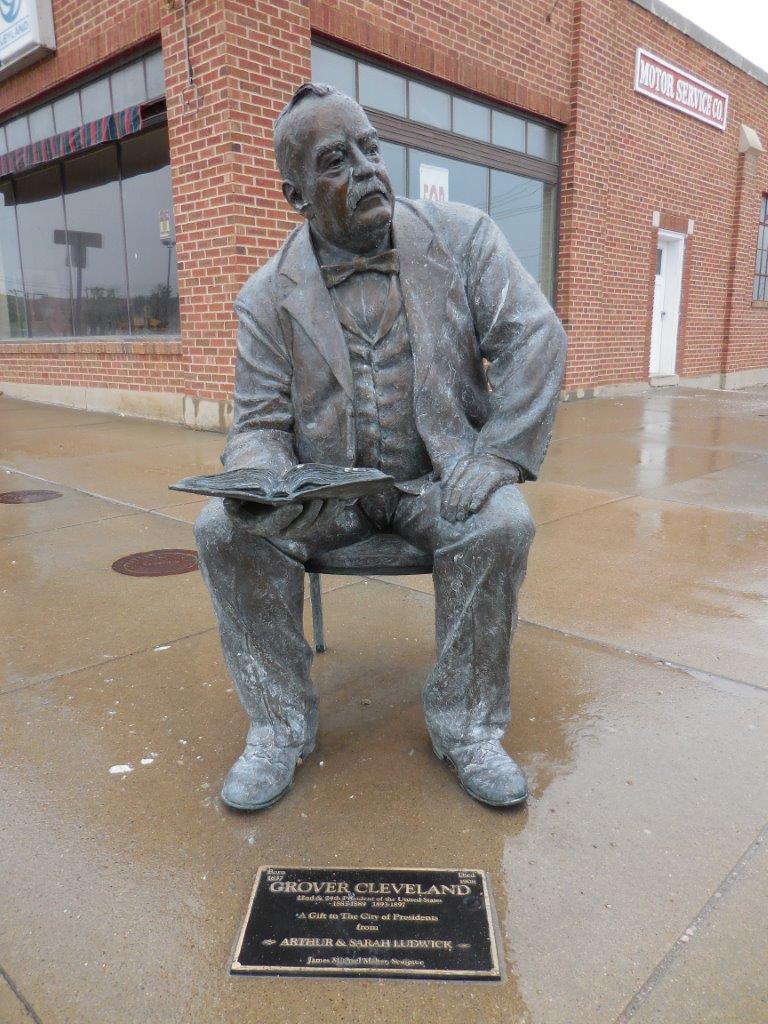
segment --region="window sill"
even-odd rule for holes
[[[753,300],[751,304],[752,308],[759,309],[768,309],[768,300]]]
[[[90,337],[79,339],[14,339],[6,341],[0,340],[0,354],[104,354],[131,355],[154,355],[165,356],[182,354],[181,336],[175,335],[166,338],[127,336],[96,338]]]

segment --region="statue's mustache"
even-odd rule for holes
[[[379,193],[389,197],[389,191],[384,182],[377,178],[375,178],[363,183],[350,187],[347,194],[347,203],[348,209],[351,213],[362,200],[369,195]]]

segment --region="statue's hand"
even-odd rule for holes
[[[331,501],[316,500],[305,503],[293,503],[277,507],[267,506],[226,498],[224,502],[225,510],[237,525],[254,536],[279,539],[299,539],[311,528],[316,525],[322,514],[324,520],[330,510]]]
[[[491,455],[471,455],[459,459],[441,482],[442,490],[441,515],[450,522],[461,522],[479,510],[494,491],[503,485],[520,482],[520,472],[516,466],[498,457]]]

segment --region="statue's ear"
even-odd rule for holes
[[[306,217],[310,217],[310,204],[306,202],[300,189],[291,182],[286,180],[282,184],[282,188],[283,194],[288,203],[300,214]]]

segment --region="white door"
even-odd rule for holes
[[[670,232],[659,232],[654,292],[650,366],[650,375],[674,375],[676,371],[676,357],[684,252],[684,236]]]

